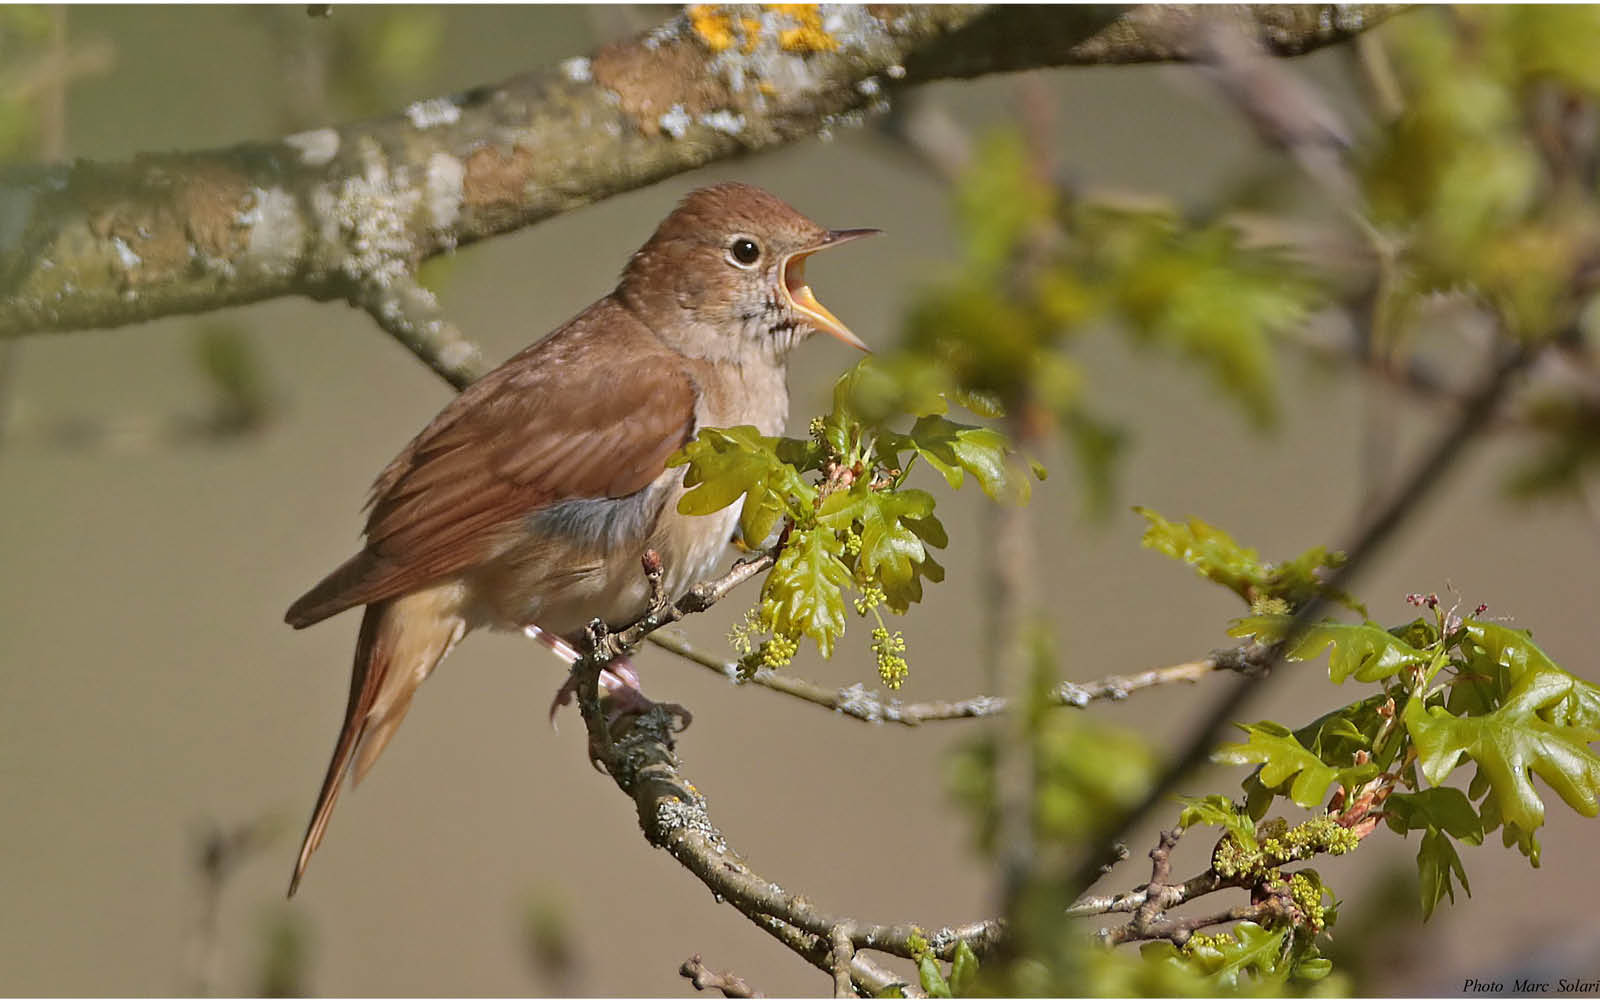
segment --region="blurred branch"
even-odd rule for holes
[[[200,913],[190,941],[187,975],[191,995],[206,997],[218,995],[222,961],[220,916],[222,895],[226,886],[240,866],[261,853],[275,841],[283,828],[276,817],[265,816],[225,829],[213,824],[195,850],[194,864],[200,880]]]
[[[853,122],[895,90],[928,81],[1053,65],[1095,65],[1185,58],[1184,29],[1221,18],[1241,25],[1276,55],[1296,54],[1346,39],[1383,20],[1393,9],[1385,6],[1209,7],[1139,6],[1117,14],[1098,8],[840,7],[818,25],[796,24],[805,14],[738,6],[695,8],[642,35],[548,69],[413,104],[402,113],[219,150],[144,154],[124,163],[12,169],[0,176],[0,337],[110,326],[293,295],[359,302],[431,257],[707,163],[778,146]]]

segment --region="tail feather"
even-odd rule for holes
[[[414,691],[463,634],[466,628],[450,593],[427,591],[368,605],[363,616],[354,659],[346,715],[293,872],[288,894],[294,896],[313,852],[320,846],[347,773],[353,771],[357,781],[367,773],[407,712]]]

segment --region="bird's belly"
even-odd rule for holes
[[[621,530],[594,533],[566,530],[548,520],[509,546],[503,554],[476,574],[473,583],[479,621],[492,627],[518,631],[531,624],[575,642],[589,623],[597,617],[616,629],[630,624],[647,612],[651,593],[641,560],[646,549],[654,549],[662,558],[665,590],[672,601],[710,575],[728,544],[743,501],[707,516],[682,515],[675,508],[683,490],[678,482],[667,482],[656,497],[638,499],[659,511],[659,516],[638,525],[643,530],[627,531],[626,517],[618,520]]]

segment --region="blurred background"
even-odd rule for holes
[[[382,465],[449,399],[450,390],[357,310],[285,300],[205,316],[0,345],[0,801],[6,803],[0,880],[0,988],[9,993],[690,994],[676,969],[692,953],[770,993],[820,993],[828,984],[641,839],[631,804],[589,766],[575,712],[550,731],[543,710],[563,674],[553,657],[519,637],[475,634],[429,682],[380,767],[342,804],[296,900],[282,894],[343,711],[356,616],[297,633],[280,621],[289,602],[355,549],[366,489]],[[1223,526],[1271,559],[1346,538],[1362,505],[1374,432],[1402,466],[1449,414],[1289,347],[1276,358],[1276,419],[1254,421],[1181,359],[1093,332],[1072,347],[1096,415],[1128,435],[1104,517],[1088,517],[1079,464],[1053,448],[1040,456],[1055,474],[1034,492],[1039,584],[1066,677],[1086,679],[1190,660],[1224,645],[1237,600],[1145,549],[1133,503]],[[97,7],[0,9],[0,68],[53,52],[70,82],[3,105],[7,159],[123,159],[144,151],[220,146],[371,114],[555,62],[669,17],[669,7],[341,7],[314,19],[300,7]],[[946,760],[970,723],[879,729],[720,678],[650,647],[636,659],[649,692],[695,712],[679,751],[723,830],[757,870],[835,912],[936,926],[993,912],[992,872],[946,789]],[[727,178],[762,184],[829,227],[879,226],[889,234],[811,264],[817,295],[869,343],[893,344],[917,298],[951,274],[962,255],[949,184],[872,126],[688,174],[468,249],[424,269],[448,316],[498,362],[610,290],[623,262],[687,190]],[[1282,213],[1327,221],[1326,200],[1192,68],[1122,67],[1062,70],[925,87],[916,95],[976,138],[1033,108],[1059,174],[1078,186],[1199,209],[1253,190]],[[1538,960],[1573,978],[1600,974],[1592,827],[1557,803],[1543,832],[1543,869],[1491,842],[1464,855],[1474,894],[1417,925],[1415,843],[1378,835],[1353,856],[1318,865],[1344,898],[1338,937],[1367,945],[1366,964],[1343,965],[1360,993],[1445,992]],[[1407,619],[1406,592],[1451,592],[1523,627],[1566,669],[1596,681],[1593,570],[1600,545],[1595,513],[1572,499],[1510,500],[1503,484],[1529,441],[1506,431],[1475,450],[1356,588],[1380,622]],[[919,700],[977,695],[991,648],[979,619],[982,494],[940,490],[950,574],[903,622],[912,671],[899,697]],[[1169,745],[1220,688],[1160,690],[1090,711]],[[1361,134],[1373,128],[1349,46],[1292,63]],[[793,360],[791,433],[801,433],[854,355],[816,340]],[[1309,663],[1304,684],[1283,679],[1249,716],[1299,724],[1343,701]],[[827,662],[806,646],[791,669],[827,685],[878,684],[862,628]],[[684,623],[702,647],[718,651],[754,591]],[[1125,889],[1145,881],[1154,825],[1128,840],[1135,856],[1102,885]],[[1185,792],[1235,792],[1240,771],[1194,775]]]

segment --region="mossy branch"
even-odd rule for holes
[[[940,79],[1047,66],[1111,64],[1186,58],[1185,38],[1198,23],[1222,20],[1242,24],[1271,52],[1288,56],[1342,40],[1386,18],[1391,7],[1137,7],[1112,16],[1099,9],[957,6],[848,6],[823,18],[753,6],[697,7],[642,35],[547,69],[412,104],[400,113],[217,150],[141,154],[126,162],[14,168],[0,173],[0,338],[121,325],[292,295],[360,304],[382,320],[423,260],[705,164],[829,132],[882,108],[901,88]],[[458,338],[400,323],[401,339],[455,383],[471,375]]]

